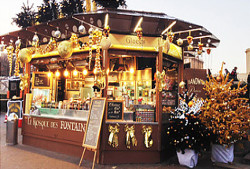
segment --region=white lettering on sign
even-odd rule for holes
[[[60,129],[69,130],[76,131],[80,131],[80,132],[84,131],[85,133],[85,125],[87,124],[78,123],[80,122],[75,122],[61,121],[60,124],[61,124]]]
[[[202,79],[198,78],[194,78],[189,80],[188,81],[189,86],[190,84],[193,85],[191,84],[196,85],[203,85],[202,81],[204,81]]]
[[[26,124],[30,126],[34,126],[37,130],[37,128],[41,128],[43,130],[45,128],[51,128],[56,129],[67,130],[81,132],[85,132],[86,126],[86,124],[81,122],[77,122],[61,121],[59,122],[55,121],[41,120],[36,118],[26,117],[24,118],[28,121],[27,122]]]

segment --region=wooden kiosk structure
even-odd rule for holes
[[[31,106],[38,102],[39,111],[28,111],[24,113],[22,133],[23,137],[23,144],[29,145],[80,157],[83,150],[82,146],[89,114],[89,105],[91,98],[98,97],[105,98],[106,102],[100,135],[99,152],[97,156],[97,162],[104,164],[131,163],[156,163],[161,161],[162,153],[168,146],[164,144],[165,128],[168,123],[169,107],[174,108],[178,103],[177,95],[179,82],[183,80],[183,57],[194,55],[198,46],[198,42],[203,43],[205,48],[215,48],[220,41],[212,33],[201,26],[180,20],[162,13],[104,9],[96,12],[79,14],[34,26],[18,31],[3,35],[5,43],[11,39],[15,41],[18,37],[29,44],[36,32],[40,40],[41,47],[48,44],[50,36],[53,36],[58,27],[61,32],[61,37],[57,38],[57,45],[71,38],[72,32],[76,34],[83,45],[72,49],[72,56],[65,58],[60,57],[57,49],[42,54],[34,53],[30,62],[25,64],[25,71],[31,78],[36,76],[40,72],[53,73],[53,76],[48,76],[52,83],[51,87],[45,89],[42,79],[37,78],[33,80],[38,86],[26,89],[25,93],[33,93]],[[104,73],[102,84],[102,93],[94,92],[92,86],[95,86],[95,59],[98,52],[95,44],[90,46],[88,30],[94,28],[104,29],[105,18],[108,13],[109,19],[108,23],[110,27],[109,40],[105,44],[111,42],[111,46],[101,48],[101,68]],[[187,50],[187,36],[193,36],[193,50]],[[140,25],[143,31],[135,33],[134,29],[141,18],[144,18]],[[93,152],[86,150],[84,158],[93,160]],[[171,44],[167,39],[170,29],[174,34]],[[77,28],[81,25],[85,26],[86,32],[79,33]],[[66,69],[70,72],[68,77],[63,77],[63,73]],[[179,38],[184,42],[179,46],[175,44]],[[85,68],[89,70],[87,76],[82,73]],[[79,72],[76,78],[73,74],[74,69]],[[60,76],[56,77],[56,72],[60,72]],[[27,98],[25,106],[29,106]],[[141,37],[136,33],[143,33]],[[90,47],[92,57],[90,58]]]

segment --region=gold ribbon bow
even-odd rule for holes
[[[126,133],[126,145],[128,149],[130,149],[130,145],[132,141],[132,146],[137,146],[137,142],[134,132],[135,134],[135,127],[134,125],[130,127],[129,128],[128,124],[126,124],[124,129]]]
[[[146,147],[147,148],[148,148],[152,147],[153,143],[153,139],[152,139],[151,135],[153,131],[152,126],[145,127],[147,126],[143,125],[142,130],[142,134],[144,134],[144,143]]]
[[[109,145],[116,148],[118,147],[118,134],[120,129],[119,128],[119,124],[117,124],[113,127],[114,126],[109,125],[109,129],[108,129],[110,133],[109,135],[108,142]]]
[[[165,85],[164,83],[165,71],[164,70],[161,72],[157,71],[156,73],[156,77],[158,81],[159,86],[158,84],[158,91],[159,89],[160,93]]]

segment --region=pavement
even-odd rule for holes
[[[83,161],[82,165],[78,166],[80,158],[70,156],[50,151],[45,150],[31,146],[23,145],[22,142],[21,128],[18,129],[18,144],[13,146],[6,146],[6,123],[4,123],[4,114],[6,113],[1,113],[0,118],[0,144],[1,142],[0,151],[0,169],[88,169],[92,167],[92,162],[88,161]],[[178,160],[176,155],[167,160],[157,164],[129,164],[109,165],[105,165],[95,164],[95,169],[187,169],[187,167],[179,165]],[[240,155],[236,156],[232,164],[228,164],[212,163],[210,159],[211,155],[211,152],[207,152],[200,156],[199,155],[199,160],[197,165],[194,169],[250,169],[249,159],[244,159],[244,157]],[[244,160],[245,164],[242,163]],[[249,153],[247,158],[249,158]]]

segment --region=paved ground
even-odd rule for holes
[[[0,117],[0,141],[1,145],[0,150],[0,169],[80,169],[91,168],[92,163],[88,161],[83,161],[83,165],[79,167],[78,165],[80,158],[73,157],[66,155],[45,150],[40,149],[22,144],[21,128],[19,129],[18,140],[18,144],[14,146],[6,146],[6,124],[2,121],[4,121],[4,114],[2,113]],[[114,165],[103,165],[95,164],[95,168],[98,169],[143,169],[141,168],[150,169],[186,169],[188,167],[180,166],[176,157],[174,157],[169,160],[158,164],[136,164]],[[217,164],[213,164],[210,159],[210,151],[199,158],[198,164],[194,169],[218,169],[222,168],[235,169],[239,168],[240,169],[250,169],[250,165],[244,165],[238,162],[242,159],[238,158],[234,158],[236,162],[232,165]]]

